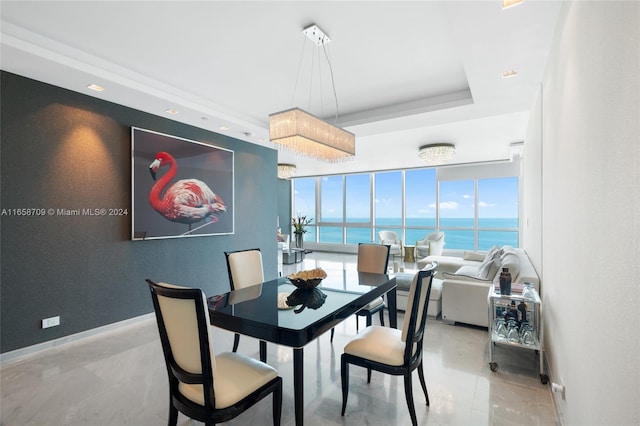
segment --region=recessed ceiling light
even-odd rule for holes
[[[165,110],[166,113],[174,115],[179,113],[178,112],[178,111],[172,108],[169,108]]]
[[[519,72],[518,70],[507,70],[509,71],[505,71],[501,74],[502,78],[511,78],[516,76],[520,73]]]
[[[520,4],[524,2],[524,0],[503,0],[502,3],[503,4],[502,6],[503,10]]]
[[[225,131],[231,129],[227,126],[225,125],[221,125],[220,124],[219,129]]]
[[[105,88],[104,87],[97,84],[90,84],[86,87],[92,90],[100,92],[105,90]]]

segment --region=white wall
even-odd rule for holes
[[[525,146],[525,217],[537,218],[533,223],[542,230],[538,238],[531,232],[525,231],[525,248],[530,247],[542,280],[547,353],[552,380],[566,385],[566,400],[558,407],[567,425],[640,425],[640,67],[640,2],[578,1],[564,3],[542,86],[540,101],[541,113],[534,112]],[[540,146],[540,162],[528,149]],[[536,188],[536,167],[540,167],[541,188]],[[539,195],[542,208],[534,206]],[[542,258],[536,258],[540,244]]]

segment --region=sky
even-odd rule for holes
[[[508,178],[480,179],[478,183],[478,218],[518,218],[518,177]],[[406,218],[434,218],[436,214],[436,182],[435,169],[405,170],[405,180]],[[461,181],[440,181],[440,218],[473,218],[475,205],[475,180],[461,180]],[[379,218],[397,218],[402,216],[402,175],[400,171],[375,173],[375,216]],[[368,218],[370,214],[370,174],[346,175],[346,188],[347,218]],[[343,176],[326,176],[321,179],[322,209],[322,218],[338,218],[342,217]],[[295,200],[295,208],[298,214],[314,217],[315,193],[315,178],[304,178],[294,180]]]

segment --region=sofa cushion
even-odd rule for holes
[[[482,253],[469,251],[465,251],[463,255],[463,259],[466,260],[476,261],[483,262],[487,256],[487,254],[486,253]]]
[[[407,273],[400,273],[395,275],[396,279],[396,287],[397,291],[405,292],[409,292],[410,286],[412,281],[415,274]],[[430,300],[440,300],[442,291],[442,280],[434,278],[432,282],[432,286],[430,296]]]
[[[455,273],[455,275],[465,276],[473,278],[477,278],[479,270],[479,266],[461,266]]]

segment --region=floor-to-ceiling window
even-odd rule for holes
[[[397,232],[406,245],[412,245],[432,232],[441,231],[445,233],[445,250],[487,250],[496,244],[518,246],[519,238],[519,179],[515,171],[517,167],[482,166],[454,169],[440,174],[436,168],[403,170],[294,179],[294,192],[293,203],[294,215],[302,215],[316,218],[305,237],[305,241],[326,244],[352,244],[377,241],[379,230],[391,230]]]
[[[518,235],[519,219],[518,210],[519,186],[518,177],[506,177],[502,178],[479,179],[477,195],[478,201],[478,250],[489,250],[494,244],[518,246],[519,234]]]
[[[371,174],[365,174],[345,175],[345,216],[346,244],[356,244],[360,242],[370,241],[372,238],[372,222],[371,187]]]
[[[384,172],[374,173],[374,201],[373,205],[374,211],[374,223],[375,235],[373,241],[376,241],[378,232],[382,230],[388,230],[396,232],[402,239],[403,217],[403,206],[402,202],[403,196],[403,178],[401,170],[400,171]]]
[[[292,217],[305,217],[311,219],[315,218],[316,208],[316,178],[302,178],[294,180],[293,191],[293,212]],[[303,238],[307,241],[316,241],[316,226],[309,226]],[[313,219],[312,223],[317,223]]]

